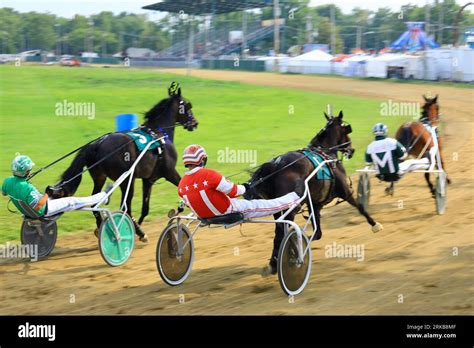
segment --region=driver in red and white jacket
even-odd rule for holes
[[[292,192],[278,198],[269,200],[261,199],[253,200],[237,199],[236,197],[243,195],[245,193],[247,184],[239,185],[233,183],[225,179],[222,175],[215,171],[210,169],[204,168],[207,162],[207,154],[202,146],[194,144],[189,146],[184,150],[183,157],[184,166],[189,169],[182,178],[178,186],[178,193],[185,203],[195,214],[201,218],[208,218],[234,212],[239,212],[243,213],[245,218],[251,218],[269,215],[285,210],[298,203],[300,196],[296,192]]]

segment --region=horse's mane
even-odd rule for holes
[[[149,121],[151,122],[155,120],[159,117],[168,109],[171,104],[171,102],[172,98],[171,97],[163,99],[155,105],[148,111],[145,114],[145,121]]]
[[[317,144],[318,140],[319,142],[327,136],[326,131],[332,124],[335,120],[336,118],[333,116],[331,116],[331,117],[323,128],[310,140],[309,144],[314,146]]]

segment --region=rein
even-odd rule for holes
[[[27,177],[27,182],[31,179],[36,175],[47,169],[57,163],[77,152],[84,148],[86,146],[112,133],[108,133],[106,134],[101,136],[79,147],[65,155],[45,166],[37,170],[32,173]]]
[[[101,159],[90,166],[85,168],[85,169],[71,178],[61,183],[59,183],[52,186],[57,189],[58,188],[63,186],[68,183],[72,181],[83,174],[87,171],[93,168],[102,162],[116,153],[124,147],[135,141],[134,137],[131,140],[126,143],[122,145],[114,151],[110,153],[106,156],[102,158]]]
[[[304,158],[306,158],[306,155],[304,155],[300,157],[281,168],[259,179],[254,183],[250,184],[251,189],[252,188],[260,184],[276,174],[280,172],[297,162]]]

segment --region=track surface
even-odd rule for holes
[[[117,268],[108,267],[101,259],[93,233],[59,237],[55,252],[46,260],[35,263],[0,260],[0,314],[167,314],[273,314],[473,314],[474,299],[473,256],[473,194],[474,190],[473,139],[473,89],[351,80],[336,78],[196,70],[194,76],[349,95],[367,96],[372,98],[419,102],[423,93],[439,93],[444,122],[443,133],[445,137],[447,169],[453,182],[449,187],[446,215],[435,215],[435,204],[428,191],[421,174],[410,174],[397,185],[394,197],[383,196],[383,186],[372,179],[372,196],[370,212],[384,227],[383,231],[373,235],[364,219],[346,203],[324,210],[322,218],[323,238],[313,244],[313,269],[309,284],[303,294],[290,301],[282,292],[276,277],[262,278],[258,273],[267,260],[271,250],[273,233],[271,225],[244,225],[241,234],[238,227],[230,230],[216,229],[199,231],[196,240],[196,258],[191,275],[183,285],[174,288],[164,285],[155,268],[155,244],[166,220],[161,218],[144,226],[151,239],[148,245],[138,244],[127,265]],[[325,258],[325,246],[333,244],[361,244],[365,247],[364,260],[359,262],[354,258]],[[184,70],[173,70],[174,74],[185,74]],[[453,248],[457,248],[459,255],[453,256]],[[403,208],[399,208],[399,200],[403,200]],[[455,150],[458,160],[453,161]]]

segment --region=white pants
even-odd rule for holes
[[[235,212],[240,212],[244,214],[245,218],[251,218],[258,217],[275,214],[276,213],[287,209],[296,204],[300,197],[295,193],[295,192],[291,192],[283,196],[273,199],[266,200],[262,199],[249,200],[234,198],[231,199],[231,204],[225,214]]]
[[[106,192],[101,192],[92,196],[86,197],[69,197],[57,199],[48,199],[47,204],[47,212],[45,216],[51,216],[60,213],[80,209],[87,206],[91,206],[96,204],[100,201],[106,196]]]
[[[423,159],[418,159],[404,160],[406,161],[400,163],[399,165],[399,169],[402,175],[403,174],[416,170],[425,170],[429,168],[430,164],[430,162],[428,158],[421,158]]]

